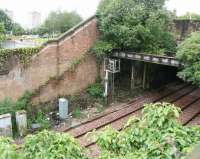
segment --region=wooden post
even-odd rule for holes
[[[132,91],[135,87],[135,67],[133,62],[132,62],[131,75],[131,89]]]
[[[147,65],[144,61],[144,68],[143,72],[144,70],[143,75],[143,89],[146,89],[146,73],[147,69]]]

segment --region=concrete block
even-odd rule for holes
[[[19,111],[17,112],[16,113],[16,121],[19,134],[21,137],[26,135],[27,133],[27,115],[26,111]]]
[[[62,120],[64,120],[68,118],[68,100],[64,98],[60,98],[59,101],[59,118]]]
[[[12,129],[12,118],[11,114],[7,113],[9,114],[6,114],[0,115],[0,136],[11,137],[13,136]]]

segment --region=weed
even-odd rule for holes
[[[102,85],[100,83],[97,83],[93,84],[90,86],[89,87],[87,90],[88,93],[93,97],[98,98],[102,98],[103,96],[103,90],[104,92]]]
[[[80,107],[77,107],[72,113],[73,117],[80,119],[85,117],[86,115],[81,111]]]
[[[40,111],[40,112],[37,113],[36,116],[28,119],[28,127],[31,128],[31,126],[33,123],[37,124],[41,125],[40,126],[39,130],[48,129],[52,127],[51,123],[47,116],[46,117],[45,113]]]

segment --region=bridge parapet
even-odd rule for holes
[[[170,66],[177,67],[181,67],[183,65],[179,60],[174,57],[163,56],[148,54],[132,52],[114,52],[112,55],[112,57],[127,59],[138,61],[145,61],[143,62],[153,63],[157,64]]]

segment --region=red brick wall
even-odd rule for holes
[[[96,41],[99,34],[97,28],[97,19],[93,17],[72,30],[68,32],[61,38],[53,42],[47,43],[45,47],[38,54],[33,57],[29,66],[25,69],[18,63],[10,72],[7,76],[0,76],[0,101],[7,97],[11,98],[14,100],[16,100],[23,95],[26,90],[34,91],[41,87],[40,92],[37,97],[36,95],[35,101],[43,102],[56,98],[58,94],[67,95],[75,93],[84,89],[90,84],[94,82],[97,76],[97,71],[96,62],[95,58],[90,56],[86,56],[84,62],[80,64],[75,72],[70,74],[67,70],[69,69],[75,59],[77,59],[86,54]],[[51,82],[53,82],[52,78],[58,77],[61,75],[64,77],[62,81],[57,82],[56,85]]]

